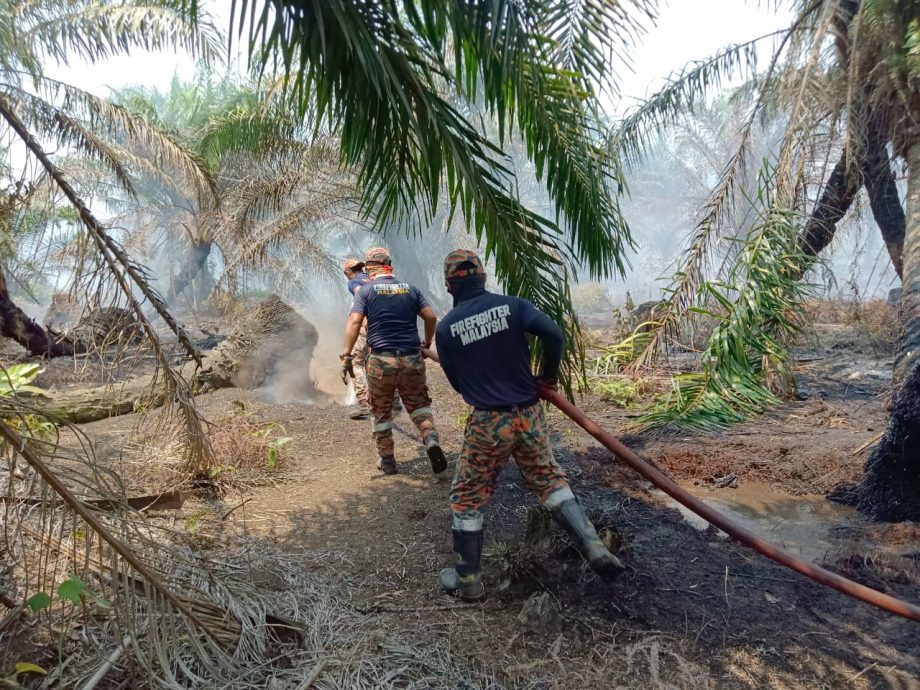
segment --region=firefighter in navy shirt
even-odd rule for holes
[[[570,535],[593,569],[603,575],[616,575],[624,568],[621,562],[609,552],[577,503],[562,470],[553,457],[543,407],[538,398],[538,381],[555,388],[565,338],[559,326],[525,299],[489,293],[485,288],[486,275],[479,257],[469,250],[456,250],[445,259],[445,279],[455,305],[436,328],[436,344],[440,363],[450,383],[472,407],[450,496],[453,519],[452,533],[457,565],[441,572],[440,583],[443,590],[471,601],[485,596],[479,570],[483,538],[482,510],[490,500],[502,466],[513,456],[527,485]],[[527,333],[541,338],[543,347],[543,372],[539,380],[533,375]]]
[[[369,353],[366,327],[363,323],[353,350],[353,366],[351,370],[345,369],[342,374],[343,383],[348,384],[348,374],[352,374],[357,403],[357,408],[350,414],[350,418],[356,420],[366,419],[372,415],[369,397],[366,374],[366,366]],[[344,263],[342,269],[344,274],[348,280],[347,287],[349,293],[353,298],[357,293],[370,279],[365,271],[364,262],[354,258],[349,258]],[[397,392],[394,396],[393,412],[397,413],[403,408]]]
[[[366,251],[364,262],[370,280],[356,292],[345,335],[342,359],[344,369],[351,369],[353,359],[352,351],[357,341],[362,322],[367,321],[367,339],[370,349],[366,367],[367,382],[374,423],[373,432],[379,457],[377,465],[386,475],[398,472],[395,459],[392,426],[394,395],[397,390],[410,417],[417,427],[434,473],[441,473],[446,467],[446,458],[441,448],[435,427],[427,385],[425,363],[421,353],[422,343],[418,335],[417,318],[423,318],[425,333],[425,347],[429,347],[434,334],[437,318],[427,299],[417,288],[396,278],[392,272],[390,255],[385,248],[377,247]]]

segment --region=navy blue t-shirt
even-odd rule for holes
[[[363,314],[367,320],[368,343],[373,350],[418,351],[422,344],[418,334],[417,320],[420,310],[431,305],[427,299],[417,288],[390,275],[380,276],[364,285],[354,298],[351,313]]]
[[[483,291],[478,295],[456,305],[439,324],[436,330],[436,344],[442,367],[450,382],[468,404],[480,409],[494,409],[530,405],[538,400],[537,383],[532,372],[530,352],[526,335],[533,321],[544,315],[526,299]]]
[[[355,276],[348,281],[348,292],[352,297],[355,293],[355,289],[361,287],[370,281],[369,277],[365,272],[355,274]]]

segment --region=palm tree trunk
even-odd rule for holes
[[[877,123],[870,122],[867,140],[867,148],[862,168],[864,180],[873,214],[889,253],[892,263],[899,278],[903,278],[903,249],[906,220],[886,147],[887,140]]]
[[[895,366],[895,384],[899,387],[893,400],[887,429],[883,438],[868,460],[864,478],[857,490],[858,508],[875,519],[891,521],[920,520],[920,135],[907,148],[908,183],[906,225],[903,256],[903,289],[901,303],[904,322],[904,333]]]
[[[861,185],[858,176],[849,171],[846,151],[844,151],[834,168],[799,240],[802,251],[807,257],[815,257],[830,244],[836,231],[837,224],[843,217],[851,205]],[[802,268],[802,275],[807,270],[808,264]]]
[[[73,343],[66,339],[57,340],[51,337],[47,331],[23,312],[12,300],[8,292],[5,275],[0,269],[0,335],[11,338],[24,347],[32,356],[52,357],[73,355],[75,351]]]
[[[211,252],[212,244],[209,240],[205,242],[193,243],[184,263],[167,294],[166,299],[167,304],[171,304],[175,298],[181,295],[206,265],[207,260]]]

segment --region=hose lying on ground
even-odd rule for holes
[[[610,434],[606,432],[557,391],[546,388],[540,388],[540,397],[554,405],[636,471],[670,496],[737,541],[778,562],[827,586],[882,609],[920,623],[920,607],[862,585],[818,566],[811,565],[778,548],[733,522],[688,492],[652,466]]]
[[[865,586],[823,568],[806,563],[738,525],[691,494],[604,430],[556,390],[540,386],[539,393],[541,398],[554,405],[614,454],[668,495],[700,516],[738,542],[747,546],[781,564],[818,582],[864,602],[920,623],[920,607]],[[434,361],[439,361],[436,353],[423,348],[423,354]]]

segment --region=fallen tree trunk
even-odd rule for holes
[[[227,339],[203,358],[203,369],[197,371],[193,362],[187,362],[179,373],[195,391],[202,392],[228,387],[251,389],[269,387],[276,398],[284,400],[314,399],[317,392],[309,370],[318,335],[313,325],[274,294],[258,305],[244,318]],[[155,385],[154,373],[121,383],[62,393],[45,398],[31,398],[28,405],[37,413],[59,423],[82,424],[121,415],[157,408],[169,402],[169,391]]]
[[[276,295],[271,295],[248,314],[237,326],[228,338],[204,358],[203,368],[196,378],[196,382],[201,390],[231,386],[251,389],[269,386],[276,398],[290,400],[312,398],[317,392],[310,373],[310,366],[314,350],[318,341],[318,334],[314,326]]]
[[[159,407],[166,403],[169,396],[167,391],[153,388],[154,375],[152,374],[116,384],[72,391],[41,398],[28,398],[28,406],[36,413],[56,423],[82,424]],[[187,379],[191,377],[193,369],[189,365]]]
[[[11,338],[27,350],[32,356],[51,357],[73,355],[76,350],[74,344],[67,338],[57,339],[27,315],[13,302],[8,290],[4,273],[0,269],[0,335]]]

